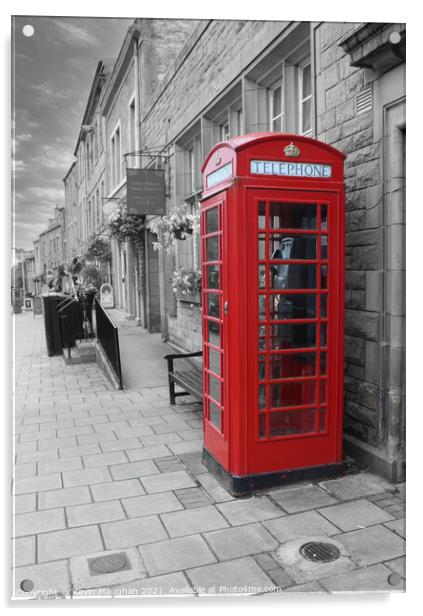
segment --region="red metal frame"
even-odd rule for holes
[[[203,166],[204,180],[201,220],[203,288],[204,414],[204,447],[228,473],[239,477],[341,462],[342,446],[344,263],[344,213],[343,154],[331,147],[309,138],[273,133],[259,133],[221,143],[211,150]],[[250,162],[257,159],[271,161],[291,161],[332,165],[331,178],[260,175],[250,174]],[[316,273],[315,288],[275,288],[275,272],[279,266],[283,272],[306,272],[313,284],[313,267]],[[311,252],[306,260],[303,254],[276,259],[270,246],[271,237],[286,236],[293,246],[307,245]],[[283,337],[288,325],[292,337],[296,325],[309,326],[308,330],[315,330],[315,341],[301,348]],[[289,212],[317,215],[314,228],[297,228],[289,218]],[[282,227],[270,226],[270,207],[286,215]],[[233,175],[214,185],[210,178],[220,178],[214,172],[229,164]],[[284,148],[292,142],[300,149],[300,156],[294,159],[285,156]],[[220,376],[211,364],[214,352],[222,356]],[[295,305],[301,316],[284,316],[284,306]],[[265,237],[266,254],[258,254],[258,237]],[[279,335],[278,342],[283,348],[272,348],[271,330]],[[219,212],[218,225],[206,222],[215,210]],[[263,317],[259,317],[259,298],[267,306]],[[259,269],[266,277],[265,286],[259,286]],[[327,289],[322,288],[322,274],[326,266]],[[213,244],[220,241],[220,254],[215,256]],[[322,224],[322,215],[327,211],[327,229]],[[266,218],[257,223],[264,207],[259,204],[264,204]],[[272,299],[279,312],[270,313]],[[326,374],[322,372],[321,362],[326,357]],[[216,346],[218,326],[220,330],[220,347]],[[259,373],[259,358],[266,361]],[[220,272],[218,289],[216,283],[216,269]],[[273,379],[269,371],[271,359],[274,370]],[[327,255],[322,254],[325,237]],[[326,315],[322,309],[326,297]],[[323,347],[322,332],[327,336]],[[303,433],[295,433],[302,426]]]

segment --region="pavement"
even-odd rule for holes
[[[30,314],[15,315],[15,434],[13,490],[13,598],[41,599],[46,598],[180,596],[193,598],[209,595],[243,594],[268,596],[277,593],[400,592],[405,589],[405,484],[391,484],[365,471],[328,481],[303,483],[261,492],[248,498],[234,499],[201,464],[202,434],[201,406],[187,397],[173,407],[169,405],[164,370],[153,368],[147,357],[148,334],[129,335],[132,354],[137,340],[146,344],[138,352],[146,369],[144,377],[139,364],[136,373],[139,385],[116,392],[95,364],[65,365],[61,357],[47,357],[43,320]],[[312,541],[329,543],[337,558],[329,562],[311,562],[299,550]],[[121,349],[128,341],[121,335]]]
[[[163,386],[167,381],[166,363],[163,359],[165,354],[173,352],[170,346],[162,341],[160,333],[149,334],[146,330],[135,325],[135,321],[126,319],[124,312],[118,309],[109,309],[108,313],[119,329],[119,341],[123,382],[125,389],[142,389]]]

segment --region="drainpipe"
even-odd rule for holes
[[[138,326],[146,327],[145,312],[145,290],[142,282],[144,278],[143,274],[145,258],[145,239],[143,234],[136,252],[135,296],[136,306],[136,310],[135,321]],[[141,138],[140,134],[141,130],[140,111],[140,87],[139,64],[139,53],[138,38],[133,35],[133,52],[134,62],[135,84],[135,149],[138,153],[141,148]],[[141,157],[135,155],[135,166],[141,169]]]

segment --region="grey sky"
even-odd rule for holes
[[[73,153],[92,81],[98,60],[104,57],[116,57],[127,29],[134,20],[121,18],[33,17],[17,16],[12,22],[12,40],[14,44],[14,74],[12,78],[13,96],[13,168],[15,177],[14,194],[14,231],[13,246],[31,249],[33,241],[46,226],[56,204],[62,205],[64,201],[63,178],[74,159]],[[30,23],[35,29],[33,37],[24,37],[22,27]]]

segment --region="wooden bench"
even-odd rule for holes
[[[176,397],[190,395],[201,401],[203,400],[203,383],[202,370],[192,363],[188,369],[177,370],[173,362],[178,359],[184,359],[202,356],[202,351],[197,352],[173,354],[168,354],[163,357],[167,360],[168,366],[169,396],[171,405],[176,404]],[[184,390],[181,392],[175,392],[175,386],[177,384]]]

